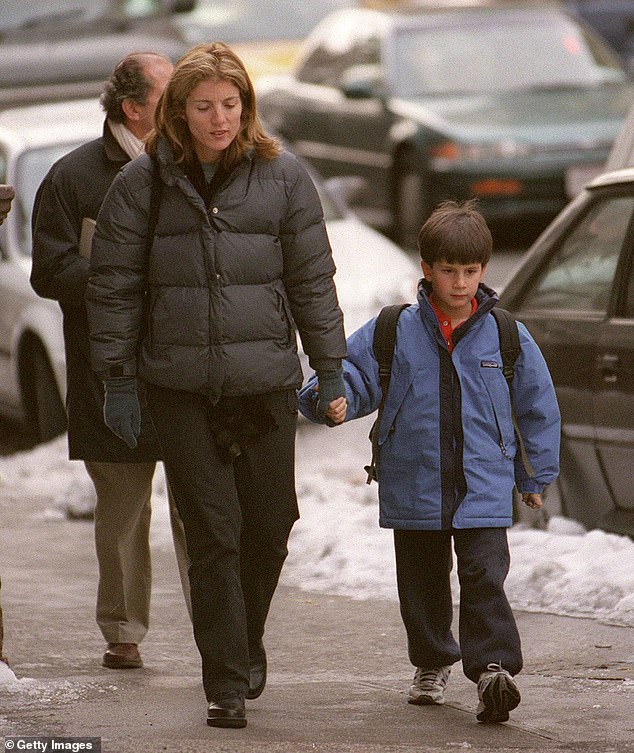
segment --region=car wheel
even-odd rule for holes
[[[394,239],[404,248],[410,250],[417,250],[417,239],[420,228],[431,212],[429,193],[427,189],[425,175],[419,160],[413,151],[407,151],[397,159],[395,168],[394,193]]]
[[[64,403],[59,392],[52,368],[45,352],[41,345],[34,344],[28,359],[30,375],[27,379],[26,402],[30,428],[40,441],[46,442],[62,434],[67,429],[67,417]]]

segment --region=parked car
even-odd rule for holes
[[[67,152],[100,133],[104,116],[96,100],[72,102],[10,109],[0,112],[0,182],[12,184],[17,189],[12,210],[0,229],[0,413],[24,423],[27,428],[42,440],[48,440],[65,430],[66,420],[63,397],[66,386],[61,312],[56,302],[39,298],[31,288],[29,280],[31,265],[31,211],[36,190],[53,162]]]
[[[38,0],[37,4],[18,0],[3,0],[0,15],[0,107],[42,100],[62,99],[97,95],[117,62],[130,52],[137,50],[152,50],[166,55],[171,59],[176,60],[188,47],[173,24],[173,16],[193,9],[195,0],[54,0]]]
[[[302,41],[329,12],[349,6],[351,0],[320,0],[316,2],[302,2],[298,0],[196,0],[196,8],[190,12],[173,16],[172,22],[188,46],[210,41],[223,41],[230,45],[240,56],[253,78],[275,75],[288,71],[294,64]]]
[[[579,18],[594,28],[612,47],[621,57],[625,65],[634,70],[634,0],[566,0],[566,5]]]
[[[41,440],[49,439],[66,430],[64,398],[66,386],[61,312],[56,302],[37,297],[30,285],[31,255],[31,211],[36,190],[53,162],[78,145],[101,134],[104,116],[95,98],[12,108],[0,113],[0,183],[10,183],[17,189],[11,212],[0,228],[0,415],[20,421]],[[315,177],[322,200],[337,269],[336,281],[348,331],[356,328],[386,303],[414,299],[418,267],[400,248],[361,222],[341,203],[337,192],[332,192]]]
[[[602,169],[612,142],[634,98],[634,86],[615,54],[603,41],[561,9],[559,5],[503,2],[435,5],[431,2],[403,4],[387,9],[352,8],[329,14],[306,40],[293,73],[264,82],[258,87],[259,105],[265,119],[325,176],[358,175],[366,182],[354,205],[372,225],[391,230],[402,246],[413,247],[422,221],[441,199],[479,197],[481,210],[491,222],[528,218],[551,219],[589,178]]]
[[[225,41],[235,47],[254,77],[288,70],[294,59],[300,42],[327,12],[348,5],[347,0],[322,0],[318,3],[303,3],[296,0],[94,0],[38,0],[37,4],[20,0],[3,0],[0,15],[0,107],[45,100],[56,100],[97,95],[117,62],[130,52],[137,50],[153,50],[175,60],[194,44],[212,41]]]
[[[540,346],[553,376],[562,415],[561,473],[557,487],[562,513],[586,526],[634,536],[634,330],[634,169],[604,174],[590,183],[558,216],[537,239],[501,294],[500,303],[524,322]]]

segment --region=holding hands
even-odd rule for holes
[[[339,397],[331,402],[328,406],[328,409],[325,416],[332,421],[332,423],[336,425],[344,422],[347,410],[347,402],[345,397]]]
[[[342,369],[332,371],[321,371],[317,372],[317,377],[318,383],[315,389],[318,391],[317,414],[320,418],[325,418],[327,424],[332,426],[343,423],[346,415],[347,407],[346,393]]]

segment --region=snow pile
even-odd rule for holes
[[[342,433],[339,447],[333,441],[337,433],[327,433],[337,461],[315,461],[315,433],[299,432],[297,482],[301,518],[294,527],[289,546],[290,553],[283,575],[285,582],[310,590],[348,595],[357,599],[374,598],[396,599],[392,533],[378,528],[377,487],[366,485],[358,470],[367,459],[368,447],[365,443],[354,449]],[[572,616],[588,617],[634,627],[634,543],[631,539],[596,530],[588,532],[574,522],[560,518],[552,518],[546,531],[515,526],[509,533],[512,563],[507,583],[507,592],[513,608]],[[28,452],[0,458],[0,494],[3,484],[14,494],[39,495],[50,498],[52,506],[43,517],[42,525],[68,511],[70,505],[92,504],[94,492],[82,463],[67,461],[66,441],[63,437]],[[152,545],[163,548],[172,546],[163,469],[159,463],[154,481]],[[455,595],[459,592],[453,571]]]

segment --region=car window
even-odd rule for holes
[[[622,316],[629,319],[634,319],[634,259],[631,252],[631,243],[630,248],[629,267],[626,278],[627,284],[625,290],[625,296],[622,311]]]
[[[25,255],[31,255],[31,220],[34,198],[40,184],[55,161],[79,145],[79,143],[68,143],[70,144],[55,145],[37,149],[33,149],[22,154],[17,163],[15,183],[16,196],[12,210],[18,215],[18,239],[20,252]]]
[[[606,313],[619,256],[630,222],[634,206],[634,197],[623,197],[610,197],[592,206],[590,210],[576,225],[548,261],[539,278],[525,295],[522,309],[527,310],[543,310],[548,309],[589,311]]]
[[[543,17],[518,21],[510,18],[504,23],[454,24],[450,27],[433,26],[428,28],[406,27],[400,30],[395,46],[396,66],[391,77],[397,95],[409,97],[419,95],[452,95],[468,93],[489,93],[524,90],[565,89],[579,87],[597,87],[613,81],[625,81],[627,77],[616,56],[604,46],[584,34],[578,26],[559,16],[549,16],[547,25]]]

